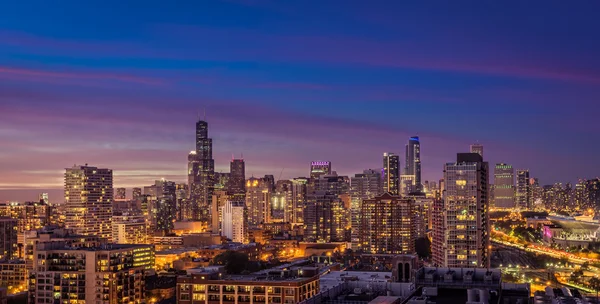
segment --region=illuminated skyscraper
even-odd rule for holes
[[[125,200],[126,198],[126,188],[117,188],[115,189],[114,198],[116,200]]]
[[[132,199],[135,201],[140,199],[142,195],[142,189],[138,187],[136,187],[132,189]]]
[[[17,257],[17,243],[18,245],[17,236],[17,227],[18,223],[17,219],[12,218],[8,217],[0,217],[0,231],[2,231],[2,234],[0,234],[0,260],[11,259]]]
[[[238,201],[245,202],[245,194],[246,190],[245,185],[245,163],[243,159],[233,159],[230,163],[230,171],[229,184],[227,188],[228,195],[230,195],[233,201]]]
[[[529,170],[518,170],[517,173],[516,201],[517,207],[524,209],[532,209],[532,200],[531,202],[532,195],[532,191],[531,187],[530,182]]]
[[[92,235],[110,239],[112,231],[112,227],[111,223],[112,217],[113,189],[113,177],[112,170],[88,166],[75,166],[71,168],[67,168],[64,176],[65,182],[64,186],[65,208],[66,215],[65,222],[66,228],[74,230],[76,234],[87,235]]]
[[[176,185],[173,181],[157,180],[155,183],[157,194],[156,209],[157,213],[156,218],[156,230],[168,235],[173,228],[173,223],[176,219],[176,207],[177,203],[176,196]]]
[[[235,242],[243,243],[247,243],[247,233],[248,215],[246,205],[242,202],[234,202],[228,201],[222,208],[221,215],[222,231],[221,235]]]
[[[373,198],[382,194],[383,192],[383,179],[379,170],[367,169],[369,170],[364,170],[362,174],[355,174],[355,176],[351,178],[350,195],[351,201],[351,225],[352,229],[351,234],[352,234],[351,239],[354,249],[358,249],[359,245],[360,212],[360,207],[363,200]]]
[[[381,196],[364,200],[361,205],[361,221],[359,237],[360,243],[360,249],[366,252],[374,254],[411,254],[415,252],[415,242],[417,234],[415,206],[415,201],[411,199],[407,199],[385,193]]]
[[[317,191],[308,195],[307,202],[304,211],[304,239],[309,242],[330,242],[343,241],[345,228],[344,223],[345,212],[342,201],[337,195],[328,193],[325,191]]]
[[[263,178],[256,178],[252,177],[246,181],[246,205],[248,209],[248,219],[250,227],[256,227],[263,223],[271,223],[271,190],[270,183]]]
[[[412,192],[422,192],[421,170],[420,147],[419,136],[412,136],[409,140],[406,146],[405,165],[403,173],[401,177],[401,188],[402,187],[401,191],[404,196]]]
[[[303,217],[303,211],[307,200],[308,190],[308,185],[309,179],[303,177],[299,177],[291,180],[292,183],[291,188],[291,203],[288,203],[289,207],[289,213],[288,222],[295,223],[299,224],[304,222]]]
[[[514,169],[511,165],[500,163],[496,164],[494,172],[494,206],[498,208],[516,208],[515,199],[515,173]]]
[[[470,145],[470,152],[472,153],[476,153],[482,156],[482,157],[484,156],[483,153],[484,149],[483,145],[479,144],[474,144]]]
[[[399,171],[400,163],[399,156],[392,153],[383,153],[383,189],[385,193],[389,193],[393,195],[400,195],[400,176]]]
[[[196,150],[191,152],[188,157],[188,181],[191,201],[194,206],[194,219],[208,221],[210,204],[212,197],[212,193],[214,186],[214,160],[212,154],[212,139],[208,137],[208,123],[200,119],[196,124]]]
[[[456,163],[447,163],[444,168],[444,185],[443,205],[438,205],[435,201],[433,206],[434,230],[432,250],[434,263],[441,267],[453,267],[474,268],[489,267],[490,257],[489,217],[488,186],[489,172],[488,165],[478,153],[458,153]]]

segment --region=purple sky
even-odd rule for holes
[[[183,182],[188,152],[194,148],[194,126],[199,114],[206,108],[217,171],[227,171],[232,153],[245,155],[247,176],[271,174],[285,178],[307,175],[311,160],[330,160],[339,174],[352,175],[368,168],[380,168],[384,151],[402,154],[409,135],[421,136],[424,180],[440,179],[444,162],[454,161],[456,152],[465,152],[475,140],[485,145],[486,158],[490,163],[505,162],[527,169],[544,184],[600,175],[600,139],[598,121],[600,106],[600,42],[597,38],[599,2],[591,1],[573,3],[546,1],[466,2],[430,1],[408,4],[397,1],[252,1],[235,0],[210,2],[122,2],[68,1],[60,8],[46,1],[7,4],[0,16],[0,200],[34,200],[39,189],[50,189],[54,199],[60,202],[64,168],[83,163],[114,169],[116,187],[144,186],[161,177]]]

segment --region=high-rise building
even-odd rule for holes
[[[292,183],[291,188],[291,199],[288,205],[288,212],[289,222],[292,223],[300,224],[304,222],[303,211],[307,201],[309,179],[304,177],[299,177],[291,180]]]
[[[400,174],[399,170],[400,166],[400,161],[399,156],[392,153],[383,153],[383,189],[385,193],[389,193],[392,195],[400,195]]]
[[[472,153],[476,153],[482,156],[482,157],[484,156],[483,154],[484,148],[482,144],[473,144],[471,145],[470,146],[470,152]]]
[[[83,166],[75,166],[71,168],[67,168],[64,177],[65,181],[64,188],[65,205],[66,209],[65,228],[72,229],[78,234],[85,235],[96,235],[100,237],[110,239],[112,231],[111,221],[112,217],[113,189],[113,172],[109,169],[101,169],[87,165]]]
[[[214,160],[212,154],[212,139],[208,137],[208,123],[200,119],[196,124],[196,149],[189,154],[188,159],[188,182],[190,193],[190,200],[194,207],[194,218],[198,220],[208,221],[209,213],[209,207],[212,197],[212,192],[215,184],[214,177]]]
[[[17,248],[17,220],[9,217],[0,217],[0,231],[3,231],[0,235],[0,260],[16,258],[18,253]]]
[[[212,233],[216,234],[221,232],[222,222],[222,213],[223,207],[229,199],[229,196],[226,191],[222,190],[213,191],[211,206],[211,227]]]
[[[221,214],[222,230],[222,235],[234,242],[247,243],[247,234],[248,214],[246,206],[243,202],[236,202],[228,201],[222,208]]]
[[[181,221],[187,221],[193,219],[193,207],[189,199],[189,189],[187,184],[183,183],[177,183],[176,186],[176,190],[175,194],[176,200],[176,214],[177,212],[176,220]]]
[[[246,181],[246,205],[248,209],[248,219],[250,227],[257,227],[263,223],[271,223],[271,200],[272,190],[269,182],[263,178],[256,178],[252,177]]]
[[[114,194],[114,199],[117,200],[125,200],[126,198],[126,188],[116,188]]]
[[[142,189],[138,187],[136,187],[132,189],[132,199],[134,200],[138,200],[142,195]]]
[[[156,213],[157,211],[156,220],[156,231],[162,232],[166,234],[170,233],[174,226],[174,222],[176,219],[176,185],[173,181],[158,180],[154,183],[157,190]]]
[[[126,214],[124,215],[113,215],[112,230],[112,242],[118,244],[150,244],[147,228],[146,219],[140,215],[130,215]]]
[[[310,178],[313,179],[318,179],[320,176],[325,175],[331,175],[332,171],[331,162],[327,161],[313,161],[312,163],[311,161],[310,172]]]
[[[328,175],[322,175],[312,181],[314,184],[313,191],[325,191],[331,194],[339,195],[344,194],[348,194],[350,189],[350,179],[346,176],[339,176],[336,174],[332,174]]]
[[[406,199],[386,193],[380,196],[370,199],[363,200],[361,207],[361,221],[359,237],[361,250],[373,254],[411,254],[415,252],[416,229],[415,208],[415,202],[411,199]]]
[[[401,188],[402,186],[401,192],[404,196],[412,192],[422,192],[421,170],[420,147],[420,142],[418,136],[412,136],[409,140],[406,146],[405,165],[401,178],[402,182]]]
[[[343,241],[345,229],[344,222],[345,211],[343,207],[343,202],[337,195],[329,193],[325,191],[317,191],[308,195],[308,199],[304,211],[304,239],[309,242],[330,242]]]
[[[228,172],[215,172],[214,175],[214,183],[213,191],[221,190],[226,191],[228,191],[229,181],[230,177],[230,173]]]
[[[351,218],[351,241],[354,250],[358,249],[359,245],[360,216],[361,214],[360,207],[363,200],[370,199],[383,194],[383,179],[379,170],[368,169],[363,171],[361,174],[355,174],[355,176],[351,178],[350,193],[351,204],[350,208]]]
[[[527,210],[532,208],[532,203],[531,199],[532,193],[530,185],[530,181],[529,170],[517,170],[516,203],[517,207],[523,209],[527,209]]]
[[[432,245],[434,262],[441,267],[459,267],[466,268],[489,267],[490,257],[489,217],[488,186],[489,172],[488,165],[478,153],[458,153],[456,162],[444,165],[444,177],[445,185],[442,207],[434,202],[434,228],[435,226],[433,241],[442,243]]]
[[[32,303],[144,303],[145,299],[144,282],[144,276],[146,271],[154,267],[154,252],[153,245],[107,244],[96,247],[72,247],[64,242],[38,243],[34,252],[34,272],[35,280],[31,280]]]
[[[229,183],[227,191],[228,195],[232,198],[230,200],[244,202],[245,200],[245,194],[246,190],[245,185],[246,178],[245,177],[245,163],[243,159],[233,159],[230,163],[230,172]]]
[[[429,197],[423,193],[415,193],[405,197],[414,201],[415,220],[416,238],[421,238],[428,237],[428,232],[433,229],[433,220],[432,213],[433,205],[435,198]]]
[[[515,199],[515,169],[511,165],[500,163],[496,164],[494,172],[494,206],[498,208],[516,208]]]
[[[14,202],[0,203],[0,217],[9,217],[17,221],[16,228],[17,238],[17,242],[15,245],[19,248],[18,255],[19,259],[23,257],[24,234],[26,231],[38,229],[51,224],[50,217],[52,211],[55,207],[50,206],[42,200],[38,202]]]

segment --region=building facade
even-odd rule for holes
[[[494,207],[499,208],[503,208],[510,209],[516,207],[515,200],[515,172],[514,168],[510,165],[504,163],[496,164],[494,172]]]
[[[18,223],[16,219],[8,217],[0,217],[0,231],[3,231],[0,235],[0,260],[7,259],[11,259],[17,257],[18,253],[17,242],[17,225]]]
[[[308,242],[334,242],[343,240],[345,228],[344,223],[346,222],[345,215],[345,211],[343,207],[343,203],[337,195],[329,193],[325,191],[317,191],[308,195],[308,199],[304,211],[304,240]]]
[[[248,209],[248,215],[249,227],[257,227],[261,224],[271,222],[271,200],[272,190],[270,184],[265,179],[252,177],[246,181],[246,205]]]
[[[245,202],[245,194],[246,190],[245,185],[246,178],[245,177],[245,163],[243,159],[232,159],[230,163],[230,174],[229,183],[228,187],[227,192],[231,200],[241,202]]]
[[[363,200],[361,206],[361,222],[359,235],[360,251],[376,254],[412,254],[415,250],[415,242],[417,234],[415,204],[414,199],[406,199],[386,193],[380,196],[370,199]]]
[[[238,202],[228,201],[222,208],[221,214],[222,218],[222,224],[221,235],[235,242],[242,243],[248,243],[248,212],[244,202]]]
[[[112,217],[113,189],[113,172],[109,169],[102,169],[86,165],[84,166],[75,166],[71,168],[67,168],[64,176],[65,184],[64,190],[65,204],[65,228],[72,229],[78,234],[85,235],[96,235],[110,240],[112,231],[112,227],[111,223]]]
[[[517,170],[516,187],[516,204],[518,208],[528,210],[532,208],[532,191],[530,183],[530,179],[529,170]]]
[[[138,215],[114,215],[112,225],[113,230],[112,233],[112,242],[118,244],[151,244],[150,240],[145,217]]]
[[[383,179],[380,170],[367,169],[369,170],[364,170],[362,174],[355,174],[355,176],[351,178],[350,189],[351,209],[350,207],[351,219],[351,241],[354,250],[358,249],[359,245],[359,236],[361,213],[361,205],[363,200],[370,199],[383,194]]]
[[[435,220],[434,225],[440,228],[434,230],[433,242],[441,242],[441,246],[433,245],[434,261],[441,267],[461,267],[466,268],[489,267],[490,259],[490,245],[488,187],[489,172],[488,165],[478,153],[458,153],[456,162],[444,165],[444,176],[445,186],[443,198],[443,206],[438,206],[434,203]]]
[[[470,146],[470,153],[475,153],[479,154],[482,158],[484,157],[484,153],[483,155],[484,148],[482,144],[473,144],[471,145]]]
[[[392,195],[400,195],[400,170],[399,172],[400,165],[400,161],[399,156],[392,153],[383,153],[383,188],[384,192],[389,193]]]

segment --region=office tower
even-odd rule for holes
[[[441,247],[435,243],[433,254],[435,263],[441,267],[463,267],[468,268],[489,267],[490,255],[489,243],[488,188],[489,170],[488,165],[478,153],[458,153],[456,162],[444,165],[444,176],[445,186],[443,198],[443,207],[434,202],[434,227],[439,228],[434,230],[434,242],[442,241]]]
[[[132,189],[132,199],[134,200],[138,200],[142,195],[142,189],[138,187],[136,187]]]
[[[312,180],[314,184],[313,191],[325,191],[328,193],[337,195],[348,194],[350,190],[350,179],[346,176],[339,176],[336,174],[332,174],[330,175],[322,175],[317,178]]]
[[[48,193],[40,193],[38,202],[44,202],[44,204],[48,205],[49,203],[49,197]]]
[[[221,235],[235,242],[242,243],[247,243],[247,232],[248,214],[246,206],[243,202],[236,202],[228,201],[222,208],[221,216],[222,228],[222,233]]]
[[[219,190],[217,191],[213,191],[211,206],[211,227],[212,233],[216,234],[221,232],[222,221],[222,209],[223,207],[229,199],[229,196],[226,191]]]
[[[230,173],[228,172],[215,172],[214,175],[214,184],[213,191],[220,190],[228,191],[227,190],[227,189],[229,185]]]
[[[514,169],[511,165],[500,163],[495,165],[494,176],[494,206],[498,208],[508,208],[508,209],[516,207],[515,200],[515,173]]]
[[[471,153],[475,153],[479,154],[482,158],[484,157],[483,152],[483,145],[481,144],[473,144],[471,145],[470,146],[470,151]]]
[[[291,180],[292,183],[291,188],[291,202],[289,205],[289,222],[291,223],[300,224],[304,222],[303,218],[304,208],[307,200],[309,179],[304,177],[298,177]]]
[[[517,175],[516,198],[516,204],[519,208],[528,210],[532,208],[531,195],[531,188],[529,182],[530,181],[529,170],[517,170]]]
[[[415,193],[404,197],[414,201],[415,225],[416,234],[416,238],[421,238],[428,237],[428,232],[433,229],[433,220],[432,213],[433,205],[435,198],[429,197],[423,193]]]
[[[361,215],[360,208],[362,201],[366,199],[370,199],[383,194],[383,179],[380,171],[378,170],[369,169],[360,174],[355,174],[355,176],[351,178],[350,191],[351,207],[350,205],[351,219],[351,240],[354,251],[359,248],[359,238],[360,216]]]
[[[264,181],[268,186],[271,192],[274,192],[275,188],[275,180],[273,175],[265,175],[263,178]]]
[[[361,205],[361,221],[359,237],[360,247],[363,251],[374,254],[411,254],[415,252],[416,229],[415,208],[415,202],[411,199],[406,199],[386,193],[371,199],[364,199]]]
[[[181,221],[193,220],[193,212],[192,205],[189,199],[189,189],[187,184],[183,183],[177,183],[175,192],[176,202],[176,220]]]
[[[109,169],[100,169],[96,167],[86,166],[75,166],[71,168],[67,168],[64,176],[65,182],[64,192],[66,212],[65,227],[69,229],[73,229],[77,234],[86,235],[96,235],[110,240],[112,231],[111,218],[112,218],[113,188],[113,172]]]
[[[200,120],[196,124],[196,150],[191,152],[188,156],[188,182],[190,194],[190,199],[194,207],[194,219],[207,221],[209,214],[209,207],[212,196],[212,192],[214,185],[214,160],[212,156],[212,139],[208,137],[208,122]]]
[[[422,192],[421,170],[420,149],[420,144],[418,136],[412,136],[409,140],[406,146],[405,162],[405,166],[401,177],[402,183],[401,188],[402,186],[401,192],[404,196],[412,192]]]
[[[156,218],[156,231],[162,232],[165,235],[171,232],[173,228],[173,223],[176,219],[176,184],[171,181],[167,181],[163,179],[155,181],[155,186],[157,191],[156,210],[157,213]]]
[[[17,248],[17,220],[12,218],[6,217],[0,217],[0,231],[2,232],[0,235],[0,260],[7,259],[11,259],[17,257],[18,253]]]
[[[126,198],[126,188],[116,188],[114,194],[114,199],[117,200],[125,200]]]
[[[392,195],[400,195],[400,176],[399,172],[400,164],[399,156],[392,153],[383,153],[383,189],[385,193],[389,193]]]
[[[150,244],[145,217],[140,215],[130,215],[126,214],[124,215],[113,215],[112,230],[112,242],[118,244]]]
[[[248,209],[248,218],[250,227],[256,227],[263,223],[271,223],[271,188],[270,183],[263,178],[256,178],[252,177],[246,181],[246,205]]]
[[[345,212],[342,201],[337,195],[328,193],[325,191],[317,191],[308,195],[307,202],[304,211],[304,240],[308,242],[331,242],[342,241],[344,238],[344,216]]]
[[[79,248],[72,247],[65,242],[53,242],[37,244],[34,254],[34,260],[35,280],[31,280],[32,303],[145,303],[145,292],[144,273],[154,267],[154,254],[153,245],[111,244],[97,247]]]
[[[312,163],[311,161],[310,172],[310,178],[312,179],[316,179],[322,175],[331,175],[332,171],[331,162],[327,161],[313,161]]]
[[[227,192],[233,201],[245,202],[245,182],[246,181],[245,174],[245,163],[243,159],[233,159],[230,163],[230,171],[229,184],[227,188]]]

